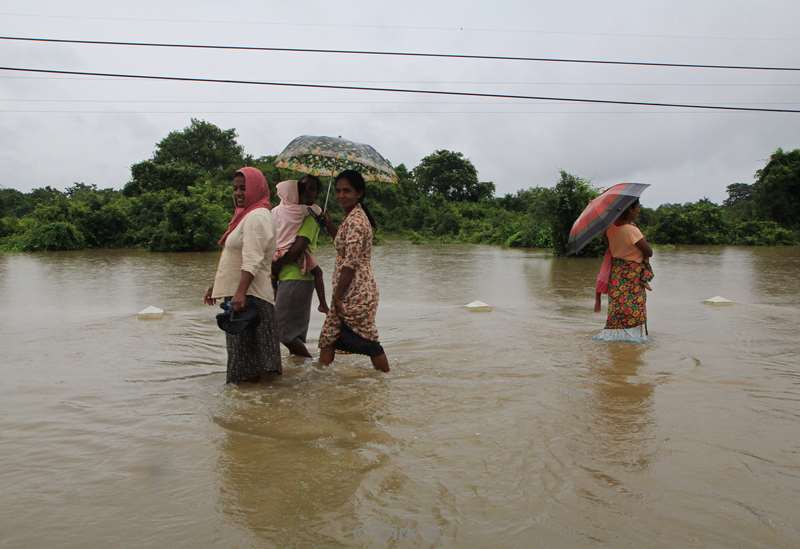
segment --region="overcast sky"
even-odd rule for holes
[[[729,183],[749,181],[775,148],[800,148],[800,114],[726,113],[640,107],[399,95],[392,94],[33,75],[0,71],[0,186],[25,190],[46,185],[63,188],[76,181],[120,188],[128,180],[130,165],[151,156],[155,144],[170,131],[187,126],[192,116],[238,131],[240,143],[253,155],[276,154],[299,134],[338,135],[374,146],[391,161],[413,168],[426,154],[444,148],[463,152],[475,165],[482,180],[494,181],[500,194],[535,185],[553,185],[561,168],[603,186],[622,181],[652,183],[644,203],[683,202],[705,197],[720,201]],[[800,66],[800,2],[767,0],[491,2],[437,1],[325,1],[267,2],[140,1],[133,2],[1,0],[0,35],[319,48],[404,50],[408,51],[637,60],[689,63]],[[800,73],[678,69],[544,63],[189,50],[0,42],[0,66],[300,82],[323,82],[569,97],[800,108]]]

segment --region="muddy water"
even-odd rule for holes
[[[387,377],[372,371],[364,358],[346,357],[329,370],[286,359],[284,377],[270,385],[242,388],[224,386],[224,338],[199,299],[217,260],[213,254],[160,255],[130,251],[0,256],[0,346],[0,547],[268,547],[272,546],[631,547],[800,547],[800,249],[680,248],[656,253],[654,291],[649,296],[651,344],[643,346],[591,342],[604,320],[591,312],[596,260],[556,260],[543,253],[480,247],[425,247],[393,243],[376,248],[375,267],[382,294],[379,327],[394,370]],[[171,312],[162,321],[138,321],[132,314],[152,303]],[[468,313],[459,307],[477,298],[497,306],[493,313]],[[738,303],[716,308],[701,304],[701,299],[720,294]],[[330,274],[332,257],[322,253],[322,266]],[[322,320],[315,312],[311,330],[316,336]]]

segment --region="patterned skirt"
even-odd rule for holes
[[[608,314],[605,329],[593,339],[597,340],[643,342],[647,340],[646,325],[647,320],[645,288],[643,284],[653,277],[646,264],[614,258],[613,260],[608,289]]]
[[[270,374],[282,374],[282,369],[280,349],[275,318],[275,310],[273,305],[263,300],[251,296],[248,301],[254,304],[257,309],[260,321],[257,326],[249,328],[239,335],[226,334],[226,340],[228,356],[226,383],[256,382]]]

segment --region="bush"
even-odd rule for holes
[[[17,218],[8,216],[0,218],[0,239],[2,239],[11,236],[18,231],[19,221]]]
[[[277,181],[300,177],[296,172],[275,168],[273,155],[254,158],[244,153],[233,129],[223,130],[207,122],[192,120],[189,126],[166,136],[158,143],[152,157],[133,165],[130,182],[123,191],[75,182],[63,192],[51,187],[37,188],[28,193],[0,188],[0,244],[5,249],[73,249],[77,247],[141,247],[163,251],[213,250],[229,218],[232,204],[230,178],[234,170],[246,164],[260,168],[268,178],[272,191]],[[569,230],[588,202],[598,194],[587,181],[562,171],[555,187],[535,186],[496,198],[493,183],[481,182],[476,167],[459,152],[440,150],[425,157],[413,171],[397,165],[398,184],[370,184],[365,198],[382,232],[407,235],[412,242],[464,242],[520,247],[553,248],[558,255],[566,252]],[[800,231],[800,149],[786,153],[778,149],[752,183],[734,183],[728,186],[728,198],[721,206],[706,200],[683,204],[666,204],[654,209],[642,208],[639,224],[650,241],[660,244],[727,244],[770,245],[799,243]],[[581,255],[601,255],[605,247],[600,237],[585,247]],[[334,222],[340,221],[344,214],[333,199],[329,205]],[[322,202],[329,179],[324,178]]]
[[[649,238],[655,243],[688,244],[722,244],[731,243],[730,232],[731,228],[724,215],[723,208],[707,200],[703,199],[695,203],[680,205],[662,205],[655,212],[656,221]]]
[[[733,230],[734,240],[735,244],[748,245],[792,245],[798,243],[797,235],[785,228],[772,221],[747,221],[736,225]]]
[[[86,244],[84,236],[74,224],[62,221],[54,221],[56,222],[32,224],[26,232],[22,234],[17,243],[17,247],[23,251],[75,250],[84,248]]]
[[[165,219],[159,223],[150,240],[148,247],[151,251],[205,251],[217,248],[217,242],[227,226],[228,214],[224,209],[217,205],[210,204],[193,197],[178,197],[170,200],[166,205],[164,211]]]

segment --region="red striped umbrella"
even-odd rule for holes
[[[575,222],[570,232],[568,244],[568,254],[576,254],[583,248],[595,237],[602,233],[633,203],[640,197],[642,193],[649,185],[637,183],[619,183],[609,188],[589,203]]]

